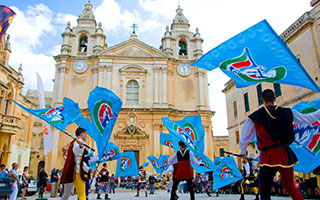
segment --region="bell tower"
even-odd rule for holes
[[[85,6],[85,8],[80,15],[77,21],[78,25],[71,30],[70,23],[69,21],[64,33],[62,34],[63,42],[61,49],[61,55],[84,56],[90,56],[102,50],[107,46],[105,42],[106,37],[103,32],[101,23],[98,24],[98,28],[92,9],[92,5],[89,1]]]
[[[61,48],[61,53],[54,57],[56,64],[56,71],[54,88],[54,92],[52,102],[53,105],[56,106],[62,103],[63,96],[66,96],[67,90],[66,85],[68,85],[66,81],[71,76],[76,77],[73,79],[84,79],[84,76],[92,71],[94,62],[91,58],[95,55],[104,50],[107,46],[105,41],[106,37],[103,32],[101,23],[97,25],[94,14],[92,10],[93,7],[89,0],[84,9],[77,20],[77,25],[72,28],[70,22],[68,22],[64,32],[62,34],[63,42]]]
[[[170,57],[179,60],[185,60],[183,61],[191,60],[195,60],[201,57],[203,53],[202,48],[203,39],[201,38],[198,27],[195,34],[189,30],[190,26],[188,19],[183,15],[183,10],[179,5],[176,11],[176,15],[169,31],[169,26],[166,27],[166,31],[162,39],[162,44],[159,48]]]

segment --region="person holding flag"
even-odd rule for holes
[[[294,200],[304,199],[301,194],[294,185],[293,177],[293,166],[298,163],[297,157],[296,156],[289,146],[295,139],[295,136],[293,126],[293,122],[301,124],[312,124],[320,118],[320,110],[307,114],[302,114],[297,111],[288,108],[284,108],[274,105],[275,99],[274,91],[267,89],[262,92],[262,100],[265,105],[253,113],[252,113],[243,125],[240,137],[240,153],[244,159],[246,156],[246,149],[250,141],[252,141],[256,132],[257,138],[257,144],[258,148],[261,152],[260,157],[260,178],[261,200],[270,200],[272,181],[275,174],[279,169],[282,179],[282,183],[285,189]]]
[[[258,189],[259,185],[257,178],[256,167],[252,161],[254,159],[250,158],[246,158],[242,160],[243,166],[243,174],[242,174],[244,178],[242,180],[240,184],[240,193],[241,195],[240,200],[245,200],[244,196],[245,192],[245,187],[244,189],[246,182],[250,181],[249,182],[249,187],[252,188],[253,191],[256,197],[255,200],[259,200],[259,193]]]
[[[137,193],[135,197],[139,197],[139,193],[140,189],[144,189],[145,193],[145,197],[149,196],[148,195],[146,185],[147,176],[151,176],[153,175],[145,171],[143,166],[140,166],[139,169],[138,175],[139,175],[138,179],[137,188]]]
[[[108,196],[108,194],[110,190],[110,181],[109,172],[107,168],[107,163],[103,163],[103,167],[100,171],[99,176],[100,176],[99,183],[99,191],[97,197],[97,199],[101,199],[101,197],[100,196],[102,192],[105,192],[105,199],[111,199]]]
[[[75,186],[78,196],[78,200],[86,200],[85,185],[85,173],[92,172],[88,165],[84,162],[84,158],[88,151],[84,147],[84,142],[86,141],[87,135],[86,130],[80,127],[78,127],[75,132],[77,138],[74,139],[70,144],[68,150],[67,158],[62,172],[61,179],[61,184],[64,184],[64,192],[61,200],[67,200],[71,193],[73,187],[72,184]]]
[[[188,189],[190,193],[190,200],[194,200],[195,198],[194,192],[192,186],[193,173],[191,165],[190,161],[191,162],[196,166],[203,166],[208,167],[208,165],[207,164],[203,164],[199,162],[196,160],[192,151],[186,149],[186,146],[184,142],[180,141],[179,142],[180,151],[173,155],[171,159],[169,160],[168,165],[173,165],[178,164],[173,177],[173,184],[171,194],[171,198],[169,199],[173,200],[177,199],[176,191],[178,186],[180,182],[185,180],[187,183]]]

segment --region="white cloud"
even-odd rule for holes
[[[23,74],[25,81],[24,94],[29,88],[36,89],[36,71],[41,75],[44,82],[45,90],[52,90],[53,86],[52,79],[54,77],[55,63],[51,55],[46,55],[42,53],[38,53],[43,49],[43,42],[41,41],[41,37],[49,34],[52,38],[56,33],[56,27],[52,24],[53,16],[53,12],[48,7],[43,4],[36,4],[38,5],[28,7],[26,12],[23,12],[15,7],[11,7],[17,14],[8,30],[8,34],[12,37],[10,38],[12,53],[10,57],[9,63],[13,68],[17,70],[21,62],[22,64]]]
[[[111,34],[116,34],[121,33],[128,36],[131,32],[131,27],[133,23],[139,24],[138,25],[139,34],[156,30],[156,29],[161,28],[162,24],[159,20],[150,17],[149,13],[142,12],[142,13],[135,9],[130,10],[122,9],[120,5],[114,0],[104,0],[100,5],[94,8],[94,12],[97,22],[101,22],[104,30],[106,31],[106,35]],[[159,40],[160,42],[160,37]]]
[[[74,15],[71,14],[57,13],[56,18],[54,20],[55,23],[60,24],[66,25],[69,21],[71,23],[71,27],[73,27],[77,25],[77,21],[78,17]]]

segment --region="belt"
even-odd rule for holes
[[[277,145],[273,145],[265,147],[261,150],[262,152],[265,151],[276,148],[281,147],[289,147],[289,145],[283,144],[275,144]]]

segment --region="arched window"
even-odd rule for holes
[[[129,82],[128,80],[126,91],[126,101],[128,105],[138,105],[139,93],[139,87],[138,82],[134,80],[130,80]]]
[[[79,51],[82,52],[87,52],[87,48],[88,38],[86,36],[82,36],[79,41]]]
[[[179,41],[179,55],[180,55],[184,56],[187,55],[187,43],[183,41]]]

